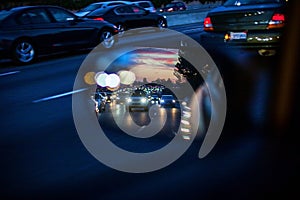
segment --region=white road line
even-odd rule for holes
[[[66,96],[81,92],[87,90],[88,90],[88,88],[85,88],[81,89],[65,93],[52,96],[36,100],[33,101],[33,103],[37,103],[50,100]]]
[[[0,74],[0,78],[2,76],[5,76],[15,74],[21,72],[19,71],[11,71],[13,72],[9,72]]]

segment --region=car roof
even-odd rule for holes
[[[25,10],[29,9],[38,8],[57,8],[67,10],[69,10],[63,7],[52,5],[31,5],[29,6],[21,6],[13,7],[9,9],[0,10],[0,12],[2,11],[6,11],[14,13]]]
[[[106,13],[110,11],[110,10],[114,10],[115,8],[127,6],[139,6],[134,4],[128,4],[124,5],[122,4],[118,4],[120,5],[115,5],[104,8],[99,8],[93,11],[92,11],[85,16],[89,16],[98,15],[100,14],[101,15]]]
[[[98,2],[92,3],[89,5],[93,4],[94,5],[103,4],[118,3],[130,4],[133,2],[127,1],[105,1],[103,2]]]

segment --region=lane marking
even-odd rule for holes
[[[11,71],[13,72],[9,72],[0,74],[0,78],[2,76],[5,76],[15,74],[21,72],[19,71]]]
[[[88,90],[88,88],[84,88],[82,89],[81,89],[69,92],[56,95],[48,97],[42,98],[43,99],[34,100],[33,103],[37,103],[50,100],[66,96],[81,92]]]

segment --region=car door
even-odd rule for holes
[[[47,14],[46,10],[42,8],[35,8],[31,9],[28,9],[21,13],[16,16],[15,18],[17,25],[14,29],[22,35],[27,37],[32,38],[35,44],[41,53],[49,51],[51,46],[52,46],[53,41],[51,36],[56,33],[56,29],[51,26],[51,19]]]
[[[53,45],[58,48],[62,48],[66,49],[77,47],[81,48],[87,46],[85,47],[90,46],[92,40],[96,37],[97,31],[97,27],[89,26],[87,22],[86,24],[84,21],[77,20],[78,18],[73,14],[63,9],[51,7],[52,8],[48,8],[48,11],[51,15],[53,19],[53,25],[57,28],[58,32],[55,36],[55,42]]]
[[[145,10],[145,9],[138,6],[131,6],[133,19],[133,22],[136,26],[136,28],[142,27],[146,27],[152,25],[153,23],[153,19],[151,17],[150,12]]]
[[[113,22],[114,20],[114,24],[122,24],[128,29],[136,28],[137,26],[135,21],[135,17],[132,9],[131,6],[127,5],[125,6],[120,6],[115,9],[114,10],[115,16]]]

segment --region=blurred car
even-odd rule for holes
[[[260,55],[274,55],[280,43],[280,39],[282,38],[283,28],[286,23],[286,15],[285,11],[286,7],[286,0],[228,0],[221,6],[209,11],[204,21],[204,32],[200,36],[200,41],[202,45],[208,42],[212,42],[223,43],[231,47],[233,46],[243,48],[248,48],[256,49]]]
[[[94,47],[101,43],[104,48],[111,48],[116,42],[114,35],[118,33],[117,27],[105,21],[98,21],[86,19],[80,19],[70,11],[60,7],[54,6],[27,6],[23,7],[18,7],[7,10],[0,10],[0,56],[7,58],[12,58],[17,64],[25,64],[34,61],[38,55],[42,55],[60,51],[73,50],[77,48],[87,48]]]
[[[176,100],[173,95],[165,94],[163,95],[162,95],[160,99],[160,103],[161,107],[173,107],[173,109],[176,105]]]
[[[137,1],[133,3],[141,7],[142,7],[146,10],[150,11],[151,12],[156,12],[156,10],[152,2],[150,1]]]
[[[167,21],[165,16],[145,10],[145,9],[135,5],[117,5],[119,6],[110,7],[106,9],[98,9],[86,15],[85,17],[101,21],[107,21],[117,26],[120,34],[118,35],[122,35],[126,30],[145,27],[157,27],[161,29],[167,28]]]
[[[94,10],[102,8],[102,9],[106,8],[110,6],[119,5],[131,4],[133,2],[125,1],[108,1],[106,2],[100,2],[92,3],[83,8],[78,11],[77,10],[74,14],[80,17],[84,16],[91,12],[91,11],[95,11]]]
[[[170,12],[179,11],[183,11],[187,9],[186,5],[182,2],[173,2],[168,4],[164,7],[159,9],[160,12]]]
[[[116,103],[119,104],[125,104],[126,103],[128,98],[129,98],[130,94],[127,92],[120,92],[122,93],[118,93],[116,97]]]
[[[160,99],[158,95],[156,94],[152,94],[150,98],[151,104],[160,104]]]
[[[132,108],[139,109],[143,109],[144,111],[148,111],[149,102],[146,91],[140,90],[135,90],[131,96],[127,98],[127,108],[129,112],[132,111]]]

